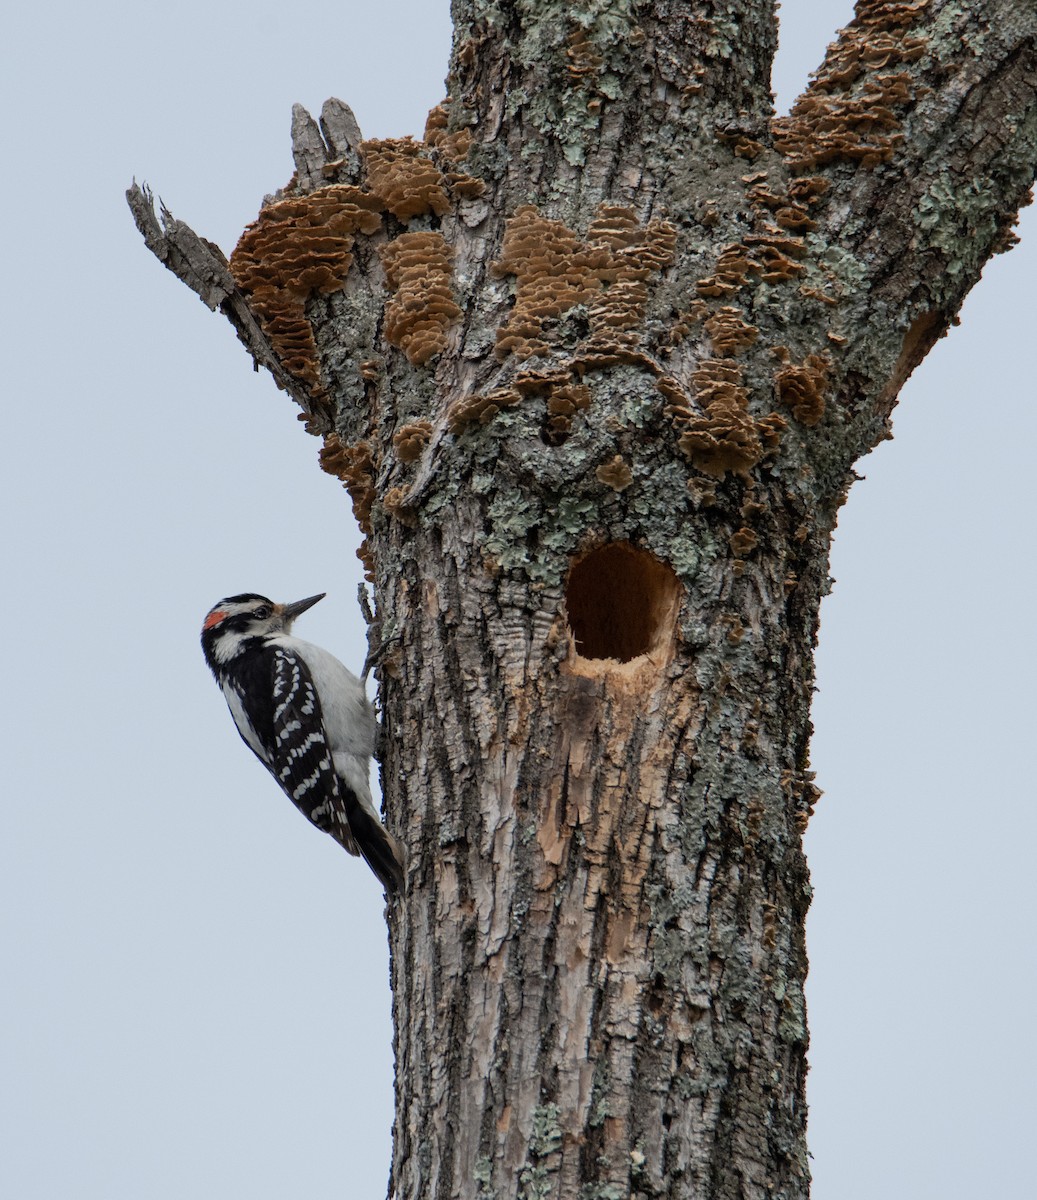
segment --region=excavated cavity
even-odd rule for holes
[[[566,590],[566,606],[569,624],[578,657],[585,659],[627,662],[645,655],[667,653],[671,645],[681,596],[681,584],[672,569],[649,553],[623,541],[599,547],[574,562],[570,570]]]

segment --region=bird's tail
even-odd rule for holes
[[[346,846],[352,853],[359,853],[382,884],[389,897],[402,892],[404,888],[403,857],[399,843],[367,809],[348,787],[343,790],[347,818],[354,847]]]

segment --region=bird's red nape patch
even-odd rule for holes
[[[223,610],[216,610],[208,614],[205,619],[203,625],[203,631],[211,629],[223,621],[228,614]]]

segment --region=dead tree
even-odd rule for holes
[[[800,838],[818,793],[808,766],[812,657],[832,530],[858,458],[885,438],[899,387],[950,324],[989,256],[1008,247],[1037,165],[1037,7],[1014,0],[863,0],[787,118],[773,119],[769,74],[776,41],[775,0],[455,0],[448,99],[430,113],[424,139],[363,140],[348,106],[331,99],[316,122],[300,107],[293,114],[294,177],[263,206],[228,259],[134,188],[129,202],[150,248],[213,308],[219,307],[322,439],[321,466],[343,480],[366,538],[362,553],[375,589],[386,739],[383,775],[387,821],[407,846],[407,897],[390,910],[398,1094],[391,1194],[405,1200],[806,1197],[804,923],[810,893]]]

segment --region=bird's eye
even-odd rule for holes
[[[267,619],[271,614],[271,608],[265,604],[254,610],[254,617],[261,620]]]

